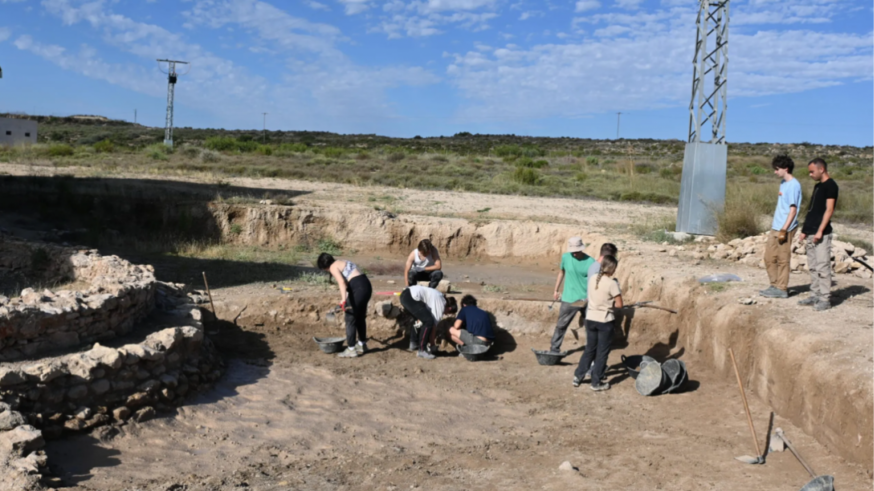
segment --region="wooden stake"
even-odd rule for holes
[[[207,279],[206,273],[204,271],[203,274],[203,278],[206,290],[207,293],[209,298],[212,311],[215,317],[216,312],[211,294],[208,284]]]
[[[748,421],[749,426],[753,439],[755,447],[755,456],[760,456],[759,449],[759,445],[747,401],[744,389],[733,352],[731,348],[728,349],[732,360],[742,398]]]

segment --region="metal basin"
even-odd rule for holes
[[[827,475],[821,475],[812,480],[803,487],[802,487],[800,491],[834,491],[834,477]]]
[[[657,363],[655,359],[645,355],[634,355],[627,357],[622,354],[621,359],[631,378],[636,380],[641,370],[647,365],[651,363]]]
[[[477,361],[483,358],[488,350],[489,350],[490,346],[480,345],[460,345],[455,347],[461,355],[469,361]]]
[[[565,357],[570,354],[566,351],[558,352],[554,352],[547,350],[536,350],[532,348],[537,360],[540,365],[550,366],[555,365],[559,362]]]
[[[331,337],[323,338],[313,337],[313,340],[318,344],[321,351],[328,354],[335,353],[342,351],[346,338],[344,337]]]

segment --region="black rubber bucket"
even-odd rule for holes
[[[623,354],[621,357],[623,364],[628,371],[631,378],[636,380],[640,372],[640,369],[647,364],[656,362],[655,359],[645,355],[634,355],[627,357]]]
[[[490,346],[482,345],[470,345],[460,345],[455,347],[463,357],[469,361],[477,361],[482,359],[490,348]]]
[[[333,337],[323,338],[313,337],[313,340],[318,344],[320,349],[325,353],[331,354],[339,352],[343,350],[343,346],[346,340],[346,337]]]
[[[686,368],[684,362],[676,359],[668,359],[661,365],[663,371],[666,374],[670,384],[662,393],[670,393],[680,388],[686,381],[688,377]]]
[[[535,355],[537,360],[540,365],[549,366],[555,365],[559,362],[565,357],[569,355],[569,352],[565,351],[559,352],[555,352],[547,350],[536,350],[532,348],[532,351]]]
[[[669,379],[659,363],[653,362],[644,364],[635,380],[635,388],[641,395],[650,396],[660,394],[664,389],[670,385]]]

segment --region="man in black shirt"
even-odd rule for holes
[[[830,308],[829,298],[831,283],[831,259],[832,228],[830,221],[835,209],[838,196],[838,185],[829,177],[826,162],[820,158],[815,158],[808,165],[809,176],[817,183],[814,187],[806,217],[799,238],[805,244],[811,278],[811,296],[798,302],[801,305],[813,305],[815,310],[820,311]]]

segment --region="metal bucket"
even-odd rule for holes
[[[665,372],[670,384],[662,393],[670,393],[680,388],[686,381],[688,377],[686,368],[684,362],[676,359],[668,359],[661,366],[662,370]]]
[[[342,351],[346,338],[344,337],[333,337],[323,338],[313,337],[313,340],[318,344],[321,351],[328,354],[335,353]]]
[[[827,475],[824,475],[816,477],[799,490],[801,491],[834,491],[834,477]]]
[[[532,348],[532,351],[535,355],[537,360],[540,365],[550,366],[555,365],[559,362],[565,357],[569,355],[569,352],[565,351],[559,352],[555,352],[547,350],[536,350]]]
[[[481,359],[490,348],[490,346],[482,345],[460,345],[455,347],[461,355],[469,361],[477,361]]]
[[[641,395],[648,396],[659,394],[665,388],[669,385],[668,377],[662,369],[660,364],[656,362],[651,362],[643,366],[635,380],[635,388]]]

